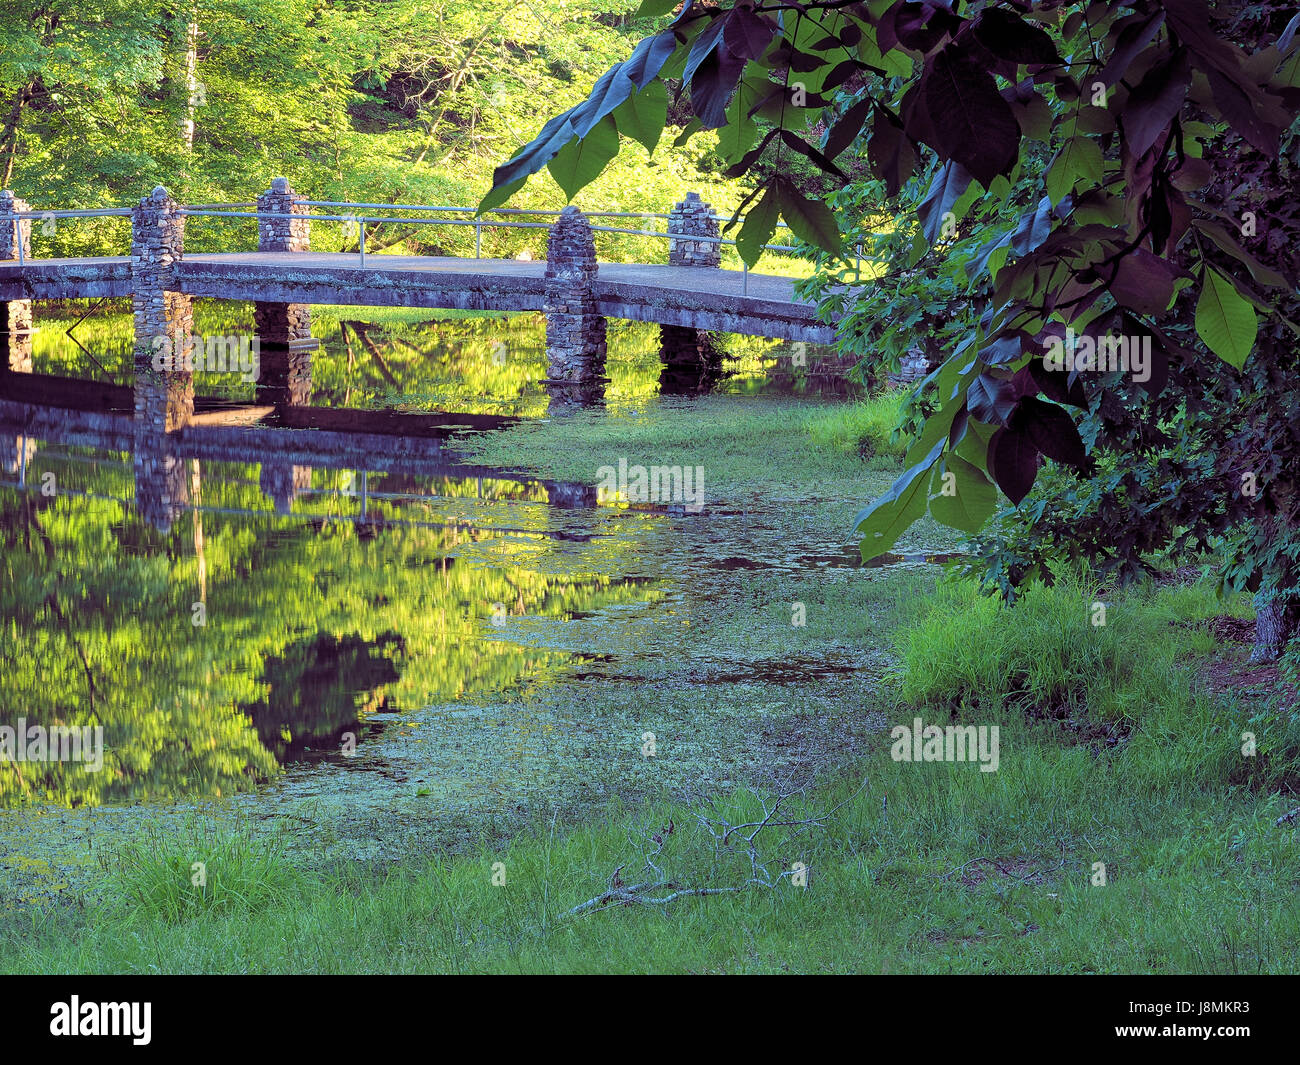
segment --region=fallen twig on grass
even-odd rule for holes
[[[610,876],[606,890],[565,912],[562,917],[585,916],[613,904],[661,907],[683,898],[739,893],[753,887],[775,888],[784,878],[811,872],[807,866],[797,862],[798,869],[786,869],[774,876],[766,868],[774,859],[760,854],[760,834],[777,828],[796,829],[825,828],[827,820],[851,802],[868,785],[865,781],[851,796],[828,811],[804,817],[778,818],[778,814],[796,797],[804,794],[808,785],[779,787],[775,797],[759,795],[763,818],[734,825],[718,812],[716,803],[710,802],[711,811],[696,813],[697,824],[709,834],[713,843],[713,866],[717,866],[739,840],[750,863],[750,875],[739,884],[688,884],[684,878],[668,876],[660,863],[669,840],[679,833],[673,820],[656,832],[645,831],[640,842],[629,836],[629,844],[643,848],[643,868],[651,877],[635,884],[624,884],[621,875],[628,863],[620,864]]]

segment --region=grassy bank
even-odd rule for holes
[[[790,802],[774,820],[817,823],[761,829],[754,844],[769,886],[757,885],[742,831],[718,847],[720,825],[759,822],[775,788],[735,790],[719,801],[606,805],[576,828],[543,817],[511,839],[457,858],[405,863],[383,874],[347,864],[310,870],[277,837],[196,828],[140,842],[104,858],[105,901],[88,913],[65,910],[12,921],[0,943],[5,971],[634,971],[1103,972],[1283,972],[1300,964],[1294,832],[1273,823],[1291,805],[1298,745],[1295,722],[1212,696],[1198,681],[1202,660],[1217,647],[1209,620],[1229,609],[1199,585],[1105,596],[1106,626],[1092,624],[1098,589],[1074,583],[1031,595],[1010,612],[958,585],[896,599],[896,645],[878,706],[885,726],[913,719],[1000,726],[1000,768],[984,773],[974,764],[895,762],[884,730],[851,766]],[[610,905],[569,912],[608,890],[616,869],[623,887],[647,880],[672,883],[645,893],[652,899],[696,887],[742,890],[681,897],[664,905]],[[850,618],[866,593],[845,588],[825,602]],[[1242,731],[1258,733],[1258,756],[1242,757]],[[194,862],[205,862],[207,886],[191,887]],[[807,868],[807,886],[795,884],[796,862]]]
[[[828,502],[842,500],[850,516],[868,500],[875,484],[887,484],[897,475],[905,444],[891,438],[903,392],[895,391],[861,402],[815,402],[793,397],[760,397],[742,401],[722,394],[684,400],[663,399],[613,417],[597,409],[521,423],[507,431],[465,436],[460,443],[470,461],[533,470],[554,478],[595,482],[597,468],[625,456],[630,463],[703,465],[706,482],[725,498],[761,493],[774,502],[814,499]],[[949,541],[953,537],[926,519],[917,527]],[[828,527],[827,534],[851,534],[851,526]]]

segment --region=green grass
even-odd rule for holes
[[[282,834],[254,837],[246,830],[217,830],[213,824],[194,817],[166,834],[148,829],[141,837],[116,845],[112,854],[100,853],[100,862],[107,875],[104,893],[114,920],[131,925],[174,925],[197,917],[260,911],[279,899],[293,897],[305,887],[306,875],[289,861]]]
[[[773,878],[803,862],[810,872],[806,888],[785,877],[735,893],[685,898],[662,907],[616,905],[574,917],[566,912],[601,893],[618,866],[625,884],[640,879],[647,833],[665,839],[655,862],[679,885],[740,886],[751,873],[743,847],[716,849],[688,803],[611,804],[576,828],[542,820],[507,843],[461,857],[407,864],[384,873],[338,864],[301,877],[274,839],[238,827],[219,839],[187,833],[108,859],[117,900],[88,915],[53,911],[0,933],[0,968],[6,971],[349,972],[655,971],[1078,972],[1287,972],[1300,965],[1300,909],[1294,833],[1273,823],[1295,801],[1286,793],[1297,746],[1294,722],[1275,721],[1267,765],[1246,768],[1238,746],[1252,708],[1213,700],[1197,683],[1198,656],[1212,648],[1202,622],[1241,604],[1221,604],[1202,586],[1107,595],[1107,625],[1091,625],[1094,587],[1076,580],[1030,594],[1010,611],[957,583],[912,603],[897,637],[896,701],[886,707],[890,721],[967,722],[1001,727],[1000,769],[988,774],[969,764],[895,762],[884,731],[849,772],[793,802],[791,821],[840,806],[823,828],[770,829],[758,842]],[[735,823],[761,817],[756,795],[742,789],[721,799],[711,815]],[[198,854],[228,887],[209,901],[195,901],[188,884]],[[827,596],[832,607],[854,601],[847,592]]]
[[[1149,714],[1158,695],[1167,702],[1170,676],[1182,654],[1210,652],[1214,644],[1207,633],[1190,629],[1174,640],[1169,628],[1185,616],[1202,616],[1216,605],[1204,587],[1195,600],[1184,592],[1158,594],[1149,589],[1126,592],[1123,596],[1104,595],[1097,584],[1080,577],[1068,577],[1052,588],[1031,585],[1013,610],[994,597],[983,596],[970,581],[942,583],[928,617],[904,636],[899,693],[913,703],[945,708],[967,705],[978,710],[1016,698],[1038,706],[1091,713],[1110,720]],[[1194,697],[1187,689],[1167,709],[1185,713]]]
[[[906,389],[890,389],[860,401],[812,412],[807,418],[807,431],[815,444],[868,457],[878,456],[901,460],[907,451],[907,442],[895,433],[901,406],[908,393]]]
[[[1198,623],[1218,614],[1250,617],[1245,597],[1221,602],[1207,583],[1158,590],[1150,586],[1105,594],[1090,580],[1076,575],[1050,588],[1031,586],[1013,609],[979,593],[970,581],[941,584],[929,615],[901,635],[901,661],[897,676],[899,696],[912,705],[978,720],[1011,708],[1013,727],[1027,714],[1078,732],[1128,744],[1118,769],[1142,787],[1171,784],[1180,779],[1288,790],[1300,783],[1300,722],[1293,715],[1226,706],[1198,683],[1193,664],[1216,652],[1215,638]],[[1257,755],[1242,757],[1243,732],[1255,735]]]

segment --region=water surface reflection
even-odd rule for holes
[[[537,693],[602,678],[614,685],[632,669],[652,691],[656,664],[697,654],[700,670],[731,678],[740,667],[682,643],[693,608],[731,578],[733,544],[743,537],[750,556],[777,570],[842,564],[816,555],[819,532],[802,541],[781,516],[721,509],[693,518],[658,508],[596,507],[593,486],[550,482],[507,470],[467,467],[448,446],[455,430],[489,430],[546,411],[541,322],[533,318],[363,322],[317,315],[310,407],[253,410],[237,381],[201,378],[193,421],[180,434],[155,433],[131,418],[129,316],[106,314],[77,327],[94,360],[59,335],[47,314],[32,374],[9,374],[0,389],[0,607],[7,632],[0,644],[0,723],[102,726],[107,752],[104,771],[89,774],[73,763],[0,764],[0,806],[55,802],[72,806],[224,796],[281,778],[290,766],[315,774],[363,768],[389,780],[441,786],[473,801],[525,780],[542,785],[549,771],[541,756],[578,760],[592,750],[592,722],[574,709],[539,708]],[[627,408],[657,401],[661,371],[651,329],[629,324],[611,350],[608,405]],[[781,345],[746,341],[719,389],[805,388],[811,378],[781,373]],[[243,310],[210,307],[195,328],[235,332]]]

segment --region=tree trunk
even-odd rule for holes
[[[3,174],[0,178],[0,188],[10,188],[17,151],[17,142],[23,109],[34,93],[35,83],[30,81],[18,91],[8,117],[0,134],[0,150],[5,156]]]
[[[186,150],[192,152],[196,125],[195,117],[198,104],[197,55],[197,48],[199,29],[197,22],[197,13],[188,24],[186,35],[186,49],[184,61],[184,74],[186,98],[187,102],[183,127],[183,134]]]
[[[1262,591],[1255,596],[1256,622],[1255,640],[1250,659],[1251,663],[1269,663],[1277,661],[1285,651],[1287,643],[1296,636],[1300,613],[1294,593],[1273,590]]]

